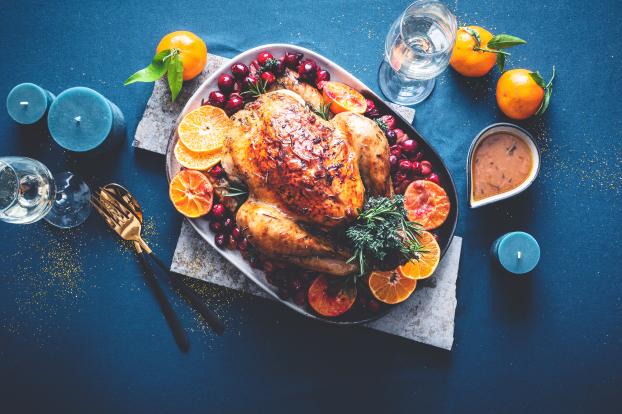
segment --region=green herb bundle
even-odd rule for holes
[[[392,198],[382,197],[373,197],[368,199],[354,224],[346,230],[346,236],[353,245],[354,253],[347,263],[357,261],[359,265],[359,275],[364,275],[368,269],[369,258],[381,261],[391,255],[400,254],[407,259],[417,258],[417,253],[424,252],[416,237],[422,228],[419,224],[409,221],[404,206],[403,196],[397,195]]]

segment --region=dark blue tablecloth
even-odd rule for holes
[[[0,223],[0,411],[5,412],[501,412],[621,412],[622,358],[622,257],[620,252],[622,172],[621,48],[620,5],[615,1],[457,0],[448,2],[462,24],[478,24],[527,39],[530,44],[513,49],[510,66],[538,69],[548,78],[554,64],[558,71],[550,110],[543,118],[521,123],[537,137],[542,151],[542,170],[536,184],[524,195],[494,207],[471,211],[466,207],[465,156],[471,140],[485,125],[505,119],[495,106],[494,91],[498,72],[477,80],[466,80],[450,70],[442,75],[432,96],[417,108],[415,126],[443,156],[456,179],[461,201],[457,234],[465,237],[457,293],[458,302],[454,351],[446,352],[367,330],[333,328],[303,319],[280,305],[196,283],[229,325],[225,336],[218,338],[204,328],[182,300],[174,303],[193,344],[187,356],[178,351],[134,256],[94,217],[75,231],[56,231],[43,222],[23,227]],[[0,98],[15,84],[30,80],[56,93],[78,84],[99,90],[124,110],[131,138],[151,90],[151,84],[122,86],[123,79],[148,62],[161,35],[176,29],[190,29],[205,39],[211,52],[229,56],[261,43],[290,42],[310,48],[330,57],[377,90],[376,75],[388,26],[409,1],[228,2],[220,1],[8,1],[0,14]],[[28,155],[42,160],[54,170],[73,169],[95,184],[116,181],[128,186],[142,203],[148,219],[148,237],[162,257],[170,261],[182,220],[168,202],[163,157],[125,147],[110,156],[84,160],[68,156],[52,143],[44,126],[18,127],[0,110],[0,155]],[[542,245],[542,261],[532,275],[519,280],[496,273],[490,265],[488,247],[500,233],[518,229],[532,233]]]

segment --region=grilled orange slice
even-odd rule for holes
[[[338,286],[331,286],[327,277],[320,275],[313,282],[309,288],[308,293],[308,300],[310,305],[318,314],[329,317],[335,317],[344,313],[352,307],[356,298],[356,288],[344,289],[342,280],[337,281]]]
[[[362,94],[353,88],[345,84],[338,82],[330,81],[324,83],[323,90],[323,98],[326,103],[330,103],[330,110],[335,114],[347,111],[353,112],[361,114],[365,113],[367,106],[366,100]]]
[[[169,192],[170,199],[175,207],[179,212],[187,217],[194,218],[202,216],[208,213],[211,209],[213,201],[213,188],[207,177],[202,172],[191,170],[182,170],[174,176],[170,183]]]
[[[440,259],[440,248],[434,236],[430,233],[423,230],[417,238],[423,250],[423,252],[417,254],[416,258],[409,260],[406,264],[399,266],[397,270],[403,277],[411,279],[424,279],[432,275],[439,263]]]
[[[416,290],[417,280],[403,277],[397,270],[391,270],[389,271],[374,271],[370,274],[368,284],[372,294],[379,300],[388,304],[396,304],[404,301]]]
[[[215,151],[203,152],[198,152],[192,151],[185,146],[181,141],[177,141],[174,150],[175,157],[181,165],[187,168],[195,170],[208,170],[221,161],[221,148]]]
[[[448,217],[450,209],[450,202],[445,190],[436,183],[426,180],[415,180],[407,188],[404,194],[404,206],[407,211],[409,220],[420,224],[424,229],[429,230],[435,229],[441,226]]]
[[[182,120],[179,125],[177,130],[180,141],[190,150],[196,152],[214,152],[222,148],[224,139],[233,124],[223,109],[208,105],[204,105],[188,113]]]

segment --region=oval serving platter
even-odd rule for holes
[[[286,51],[303,53],[307,57],[313,58],[322,67],[328,70],[331,76],[331,80],[342,82],[351,86],[360,91],[364,95],[375,101],[381,112],[394,115],[409,136],[416,139],[429,160],[436,166],[435,171],[439,176],[441,185],[446,191],[451,202],[451,209],[447,220],[439,229],[435,230],[441,250],[441,259],[446,252],[453,237],[458,217],[458,200],[453,180],[449,171],[437,153],[406,120],[391,108],[377,95],[359,80],[337,64],[317,53],[299,46],[288,44],[266,44],[248,50],[236,56],[217,70],[202,84],[198,88],[185,105],[170,136],[166,156],[166,169],[168,181],[182,168],[174,157],[173,150],[178,138],[176,131],[179,123],[184,115],[200,106],[202,99],[206,100],[210,91],[218,89],[217,80],[220,75],[229,71],[229,67],[232,62],[240,62],[248,64],[255,59],[259,51],[268,50],[276,56],[282,56]],[[215,235],[209,228],[209,221],[203,218],[191,219],[186,218],[202,238],[246,276],[276,300],[301,314],[313,319],[336,325],[350,325],[364,323],[377,319],[386,314],[394,306],[388,306],[376,314],[362,319],[349,316],[348,312],[337,318],[325,318],[311,312],[305,308],[287,300],[283,300],[278,296],[276,288],[267,281],[263,271],[253,268],[241,255],[239,251],[217,248],[214,239]]]

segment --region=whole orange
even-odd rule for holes
[[[473,50],[477,45],[476,39],[464,28],[459,28],[456,35],[456,40],[450,60],[450,65],[459,73],[468,77],[480,77],[485,75],[493,68],[496,63],[496,53]],[[475,32],[479,35],[481,48],[487,48],[488,43],[493,36],[489,31],[478,26],[466,26]]]
[[[512,69],[504,73],[498,80],[496,91],[496,99],[499,107],[504,114],[513,119],[520,120],[528,118],[537,112],[542,102],[545,92],[543,88],[531,77],[531,71],[524,69]]]
[[[162,38],[156,49],[156,53],[169,49],[178,49],[180,53],[180,57],[183,65],[183,80],[190,80],[199,75],[205,66],[207,59],[207,48],[203,40],[193,33],[188,31],[177,31],[168,34]]]

